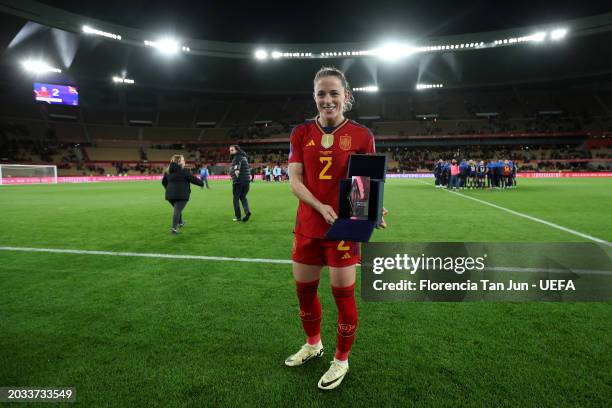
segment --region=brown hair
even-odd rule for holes
[[[332,76],[337,77],[340,81],[342,86],[349,95],[348,99],[345,103],[343,107],[343,112],[350,111],[355,101],[352,90],[349,84],[343,71],[337,68],[333,67],[322,67],[316,74],[313,81],[315,88],[320,78]]]
[[[182,160],[184,160],[184,156],[179,154],[176,154],[172,156],[170,160],[170,164],[168,165],[166,169],[166,173],[169,173],[170,166],[173,162],[174,163],[180,166],[181,159]]]

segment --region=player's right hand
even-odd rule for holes
[[[319,206],[319,211],[327,223],[332,224],[333,224],[338,217],[335,212],[331,206],[325,204],[321,204],[320,208]]]

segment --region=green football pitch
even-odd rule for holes
[[[325,273],[319,290],[323,309],[322,339],[327,351],[323,358],[292,369],[282,362],[304,342],[290,265],[265,260],[289,260],[292,243],[292,230],[297,202],[286,183],[253,183],[249,195],[253,216],[248,223],[232,223],[231,184],[217,181],[207,190],[194,189],[184,215],[187,226],[176,236],[169,234],[171,211],[159,182],[140,182],[0,187],[0,260],[0,387],[76,387],[78,407],[254,406],[609,406],[612,398],[612,303],[374,303],[358,300],[360,320],[349,373],[339,389],[326,393],[315,386],[334,355],[336,309]],[[461,195],[434,189],[431,180],[387,180],[385,205],[389,210],[387,230],[374,232],[373,242],[583,242],[593,238],[612,242],[612,179],[519,179],[519,188],[506,191],[461,191]],[[7,247],[161,254],[155,257],[140,257],[6,250]],[[263,259],[255,263],[222,260],[162,258],[162,254]]]

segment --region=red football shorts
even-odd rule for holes
[[[292,254],[292,260],[296,262],[311,265],[325,265],[333,267],[344,267],[354,265],[360,262],[360,247],[358,242],[346,241],[334,241],[315,238],[311,238],[298,234],[294,234],[294,238]]]

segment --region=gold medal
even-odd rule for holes
[[[321,146],[326,149],[331,147],[333,145],[334,141],[334,136],[333,134],[325,133],[327,134],[323,134],[321,138]]]

